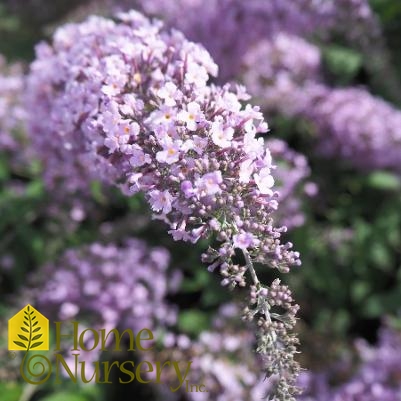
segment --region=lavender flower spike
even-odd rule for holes
[[[246,286],[245,273],[249,270],[255,285],[260,286],[252,264],[255,260],[287,273],[292,265],[300,265],[299,254],[291,250],[293,244],[280,242],[281,233],[287,228],[274,226],[272,214],[278,207],[278,194],[274,191],[273,164],[270,152],[256,135],[268,131],[259,108],[239,102],[248,98],[242,88],[219,87],[207,84],[210,75],[217,75],[217,66],[204,48],[188,41],[177,31],[165,32],[159,22],[151,22],[139,13],[132,11],[118,16],[116,21],[93,17],[81,24],[67,25],[56,32],[52,45],[40,45],[29,79],[28,108],[31,112],[30,125],[31,136],[39,138],[38,145],[47,143],[49,160],[56,157],[61,148],[70,166],[75,166],[77,175],[83,170],[120,187],[128,195],[143,192],[156,217],[166,222],[174,239],[196,242],[201,238],[216,238],[219,244],[216,249],[211,248],[202,256],[211,271],[218,266],[224,278],[223,284]],[[245,254],[245,266],[234,261],[236,249]],[[266,307],[261,313],[268,315],[270,310]]]

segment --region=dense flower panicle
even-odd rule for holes
[[[277,213],[279,221],[289,229],[303,225],[305,221],[305,216],[302,210],[302,199],[314,197],[318,191],[317,185],[313,182],[307,180],[310,175],[310,168],[306,157],[290,148],[287,143],[279,139],[274,138],[266,139],[266,146],[268,147],[277,166],[275,173],[276,184],[279,195],[279,201],[280,207]]]
[[[243,57],[243,62],[241,78],[244,84],[263,109],[291,116],[297,113],[308,95],[308,84],[321,80],[321,59],[320,50],[314,45],[299,37],[281,32],[270,39],[263,40],[254,45]]]
[[[22,95],[24,88],[25,81],[21,64],[7,65],[5,58],[0,54],[0,151],[11,152],[16,156],[16,152],[19,146],[17,138],[15,136],[17,131],[21,129],[26,117],[26,113],[22,106]]]
[[[401,111],[384,101],[361,88],[332,89],[321,85],[316,85],[310,92],[310,99],[302,113],[316,126],[320,152],[324,155],[332,157],[337,156],[349,161],[353,165],[359,168],[369,170],[369,169],[386,168],[401,172]]]
[[[180,278],[178,272],[167,272],[170,256],[166,249],[159,247],[149,248],[142,240],[128,239],[121,245],[104,245],[97,243],[77,249],[68,250],[57,262],[46,265],[41,269],[40,277],[33,277],[34,281],[43,277],[46,281],[37,283],[32,295],[41,311],[48,316],[63,320],[73,319],[79,316],[91,327],[112,328],[131,328],[138,331],[145,327],[153,330],[174,324],[176,320],[176,311],[166,300],[167,294],[176,291]]]
[[[401,399],[401,338],[400,333],[392,329],[382,327],[378,344],[373,346],[368,344],[363,340],[357,340],[357,348],[359,360],[359,366],[355,372],[352,366],[348,363],[342,364],[332,369],[324,370],[318,373],[307,372],[301,373],[300,382],[305,385],[306,391],[298,400],[303,401],[374,401],[378,400],[383,401],[396,401]],[[335,387],[330,385],[334,376],[339,373],[344,376],[345,371],[351,372],[350,378],[345,382]]]
[[[160,23],[150,21],[137,12],[118,15],[116,21],[93,16],[83,23],[66,25],[55,33],[52,45],[40,45],[29,76],[28,107],[30,111],[30,132],[36,149],[47,149],[46,169],[52,166],[66,166],[65,170],[56,170],[59,177],[68,181],[71,174],[84,187],[92,176],[119,186],[128,196],[142,191],[154,213],[154,217],[167,223],[174,239],[196,243],[201,237],[217,239],[218,249],[210,248],[203,256],[203,261],[209,264],[209,270],[220,269],[223,285],[246,286],[245,273],[249,271],[255,283],[252,261],[260,262],[285,272],[292,266],[300,264],[299,254],[291,250],[292,243],[281,244],[280,238],[286,227],[275,227],[272,217],[278,206],[278,193],[274,190],[273,163],[271,155],[259,135],[267,131],[267,124],[258,108],[240,102],[249,98],[242,86],[208,86],[209,75],[217,75],[217,66],[203,47],[190,42],[178,31],[165,32]],[[245,264],[235,258],[237,250],[245,256]]]
[[[70,102],[62,98],[52,100],[50,96],[53,92],[52,85],[63,85],[62,76],[66,73],[61,64],[51,57],[52,50],[45,45],[38,45],[37,51],[43,59],[42,63],[36,63],[37,67],[35,79],[28,79],[28,87],[25,107],[34,118],[28,118],[28,131],[31,143],[36,155],[43,162],[43,174],[46,186],[51,190],[57,188],[62,184],[64,193],[83,193],[89,190],[89,183],[94,177],[91,169],[86,166],[93,162],[89,154],[83,151],[86,145],[84,140],[78,135],[71,137],[76,118],[90,108],[90,100],[94,105],[95,99],[93,95],[91,99],[85,99],[87,95],[83,90],[79,91],[79,82],[71,83],[71,86],[77,86],[75,96]],[[78,99],[81,94],[82,99]],[[54,135],[49,134],[54,131]]]
[[[243,284],[244,269],[231,262],[235,246],[235,235],[245,236],[249,239],[244,247],[250,250],[253,259],[287,271],[289,266],[299,264],[298,253],[290,251],[291,244],[282,245],[279,240],[282,229],[274,228],[270,215],[277,207],[277,195],[273,190],[274,180],[270,172],[274,168],[269,150],[264,148],[262,139],[256,139],[256,134],[267,131],[267,125],[258,109],[249,105],[242,106],[239,100],[248,98],[242,88],[207,86],[209,74],[217,74],[217,67],[203,48],[188,41],[178,32],[165,33],[158,22],[150,22],[136,12],[121,15],[118,22],[94,17],[79,25],[68,25],[56,32],[52,46],[42,44],[39,48],[37,60],[33,63],[29,80],[29,101],[31,132],[37,147],[49,147],[48,163],[59,164],[59,152],[64,155],[65,163],[78,168],[73,179],[78,179],[81,170],[120,185],[127,194],[143,191],[157,217],[167,222],[174,239],[194,242],[214,234],[222,244],[218,251],[210,250],[205,258],[215,267],[220,265],[232,283]]]

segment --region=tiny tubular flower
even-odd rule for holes
[[[199,178],[196,182],[196,188],[198,193],[202,196],[210,195],[214,195],[222,191],[220,185],[223,181],[222,176],[220,171],[213,171],[215,172],[208,173]]]
[[[185,109],[179,112],[177,118],[181,121],[185,123],[187,128],[191,131],[195,131],[197,128],[197,124],[203,120],[204,116],[204,115],[200,108],[199,104],[195,102],[190,102]]]
[[[272,188],[274,184],[274,180],[273,176],[272,176],[269,168],[265,167],[260,170],[260,172],[254,174],[254,179],[257,186],[261,194],[266,195],[272,195],[273,193]]]

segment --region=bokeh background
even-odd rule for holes
[[[230,292],[220,286],[218,274],[209,273],[199,259],[208,242],[203,241],[193,246],[173,241],[160,221],[154,220],[141,194],[128,198],[96,181],[92,182],[89,195],[68,191],[67,184],[48,183],[45,156],[31,148],[29,135],[24,128],[24,74],[28,73],[36,43],[49,38],[57,27],[68,22],[81,21],[93,13],[108,16],[119,10],[135,9],[163,20],[167,26],[182,30],[189,39],[202,43],[220,66],[219,83],[233,81],[246,85],[254,104],[260,105],[271,130],[265,138],[277,165],[276,182],[282,197],[276,220],[289,228],[285,236],[301,254],[303,266],[279,277],[289,285],[300,308],[297,330],[301,339],[299,359],[305,369],[299,381],[306,390],[299,400],[401,401],[401,22],[401,3],[397,0],[265,0],[89,1],[40,0],[3,0],[0,4],[0,224],[0,395],[2,401],[122,401],[134,395],[137,400],[177,399],[251,400],[263,390],[253,350],[252,331],[239,321],[242,292]],[[151,385],[78,385],[67,379],[57,387],[50,381],[38,387],[23,382],[19,375],[19,361],[7,358],[7,320],[29,301],[52,320],[73,318],[90,327],[151,327],[160,332],[159,354],[151,356],[158,360],[169,350],[178,356],[196,361],[193,375],[209,384],[209,398],[191,393],[172,394]],[[262,266],[258,271],[263,282],[270,282],[276,275]],[[117,356],[105,353],[91,357],[114,360]]]

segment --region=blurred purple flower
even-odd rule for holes
[[[301,374],[300,379],[300,385],[306,389],[305,393],[298,400],[303,401],[396,401],[401,399],[401,334],[393,329],[386,328],[382,328],[380,332],[379,340],[376,345],[369,345],[363,340],[358,340],[356,344],[359,358],[359,365],[356,371],[346,364],[346,370],[350,371],[349,379],[334,387],[330,385],[331,379],[335,374],[338,367],[329,368],[316,373],[308,372]]]
[[[150,248],[142,241],[135,239],[128,239],[121,245],[102,245],[97,243],[77,249],[70,249],[55,262],[44,266],[38,275],[33,276],[32,283],[37,286],[32,291],[32,295],[41,311],[55,319],[82,319],[83,323],[96,327],[129,328],[139,331],[145,327],[154,330],[173,325],[176,320],[176,309],[167,303],[166,296],[177,289],[178,271],[167,271],[171,257],[167,250],[160,247]]]
[[[301,114],[309,119],[316,128],[319,151],[326,156],[343,158],[356,167],[367,170],[385,168],[401,172],[401,111],[379,98],[372,95],[367,91],[361,88],[343,88],[333,89],[321,85],[317,85],[309,91],[310,98]]]

